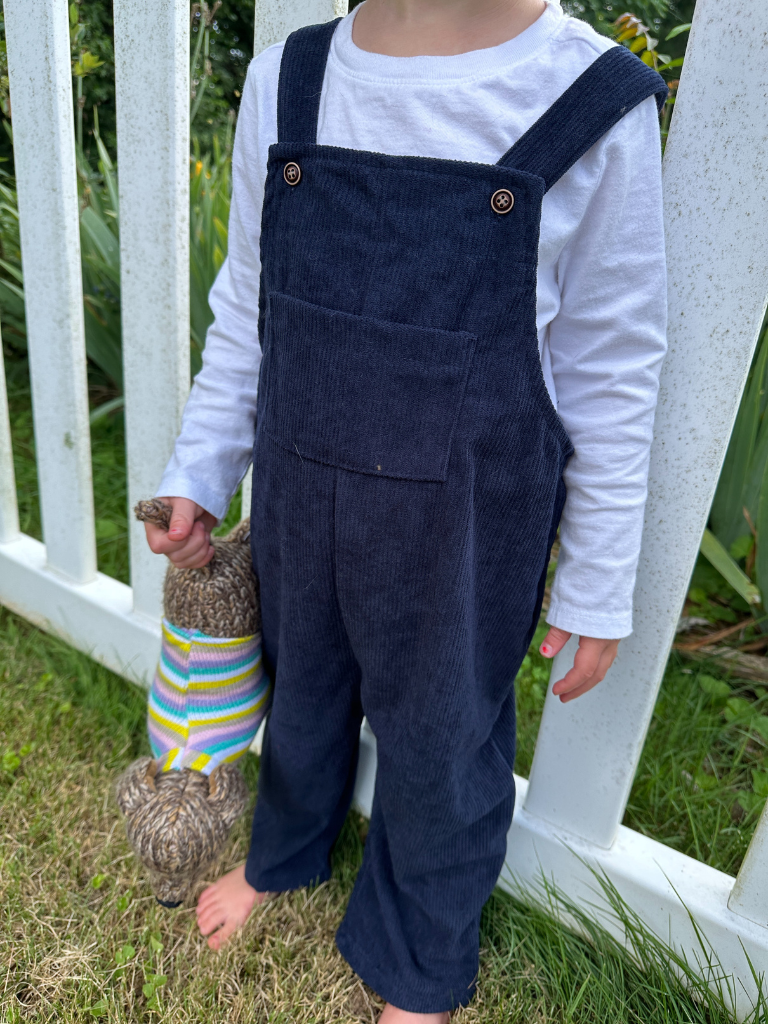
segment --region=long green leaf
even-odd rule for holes
[[[666,42],[676,37],[681,34],[690,30],[692,26],[692,23],[687,23],[685,24],[677,25],[669,32],[665,38]]]
[[[720,540],[728,547],[740,536],[748,532],[749,528],[743,515],[743,507],[751,507],[747,495],[750,479],[755,480],[753,461],[760,431],[763,396],[768,365],[768,329],[761,336],[750,376],[741,403],[719,481],[711,512],[712,528]],[[762,479],[762,462],[757,478]],[[756,509],[752,506],[750,511],[754,516]]]
[[[119,244],[118,240],[106,221],[100,218],[92,207],[88,207],[82,212],[80,220],[81,234],[84,251],[84,255],[93,256],[93,251],[89,252],[89,248],[96,251],[103,262],[104,270],[115,283],[119,283]]]
[[[91,294],[84,296],[84,319],[86,350],[88,357],[108,376],[118,389],[122,391],[122,366],[120,317],[119,310],[113,304],[102,300]]]
[[[90,412],[89,421],[91,426],[99,422],[110,414],[124,408],[124,396],[121,395],[105,402]]]
[[[0,283],[6,291],[16,296],[19,300],[24,301],[24,292],[23,288],[5,279],[0,279]]]
[[[713,566],[749,605],[753,606],[760,605],[762,601],[760,590],[747,576],[716,537],[709,529],[705,529],[701,545],[701,551]]]
[[[768,466],[768,423],[764,415],[759,426],[757,439],[743,487],[742,501],[754,523],[758,514],[758,507],[762,490],[765,486],[766,466]]]
[[[16,267],[4,260],[0,258],[0,267],[5,270],[23,286],[23,275],[20,268]]]
[[[757,536],[755,566],[754,571],[757,584],[762,592],[768,593],[768,459],[764,465],[763,479],[756,513],[755,524]],[[768,631],[768,622],[763,631]]]

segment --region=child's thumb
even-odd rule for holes
[[[541,654],[547,658],[552,658],[563,648],[572,635],[571,633],[554,626],[550,626],[547,634],[539,649]]]
[[[175,498],[170,501],[173,509],[170,521],[168,533],[169,538],[175,541],[185,540],[192,531],[198,511],[198,505],[189,499],[183,498]]]

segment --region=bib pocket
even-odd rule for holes
[[[278,293],[269,294],[265,330],[265,361],[269,365],[261,427],[274,441],[303,458],[362,473],[409,480],[443,482],[446,478],[451,443],[464,395],[476,339],[472,334],[416,327],[328,309]]]

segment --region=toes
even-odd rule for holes
[[[198,910],[202,909],[210,900],[214,896],[218,888],[215,884],[206,888],[199,896],[197,906]]]
[[[198,916],[198,926],[202,935],[208,935],[217,928],[225,923],[226,919],[226,912],[219,906],[214,906]]]
[[[211,889],[205,896],[201,896],[195,909],[198,919],[202,916],[223,906],[225,902],[219,889]]]
[[[221,928],[212,935],[208,940],[208,944],[211,949],[216,950],[220,949],[226,943],[233,933],[237,930],[238,924],[236,920],[231,918],[223,924]]]

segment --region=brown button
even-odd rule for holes
[[[511,211],[514,205],[514,196],[508,189],[500,189],[495,192],[491,198],[491,205],[493,210],[499,214],[505,214]]]
[[[298,164],[294,162],[290,162],[285,165],[284,172],[284,178],[287,184],[293,186],[298,184],[301,178],[301,170]]]

